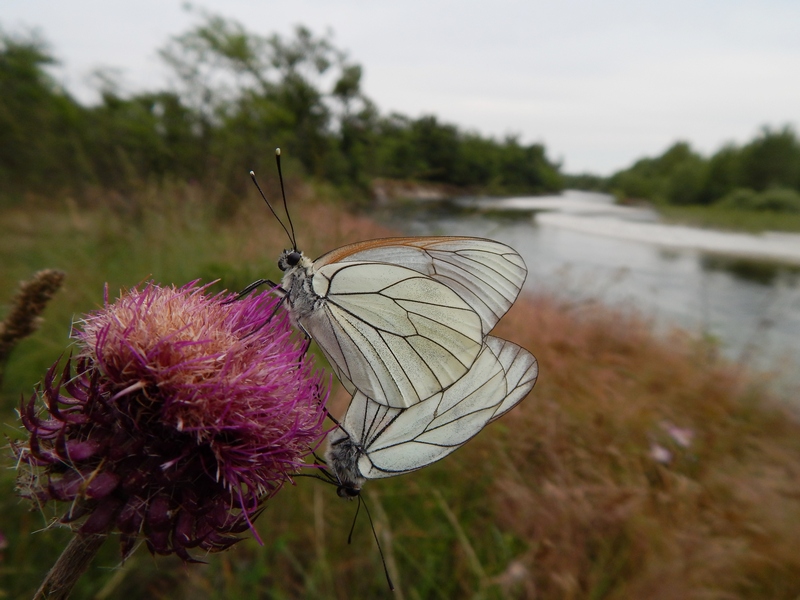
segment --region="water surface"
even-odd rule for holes
[[[768,370],[779,369],[798,381],[800,376],[793,372],[800,353],[800,235],[771,233],[762,235],[719,232],[659,223],[656,214],[646,209],[617,206],[609,195],[582,192],[566,192],[563,196],[496,199],[466,199],[444,202],[415,202],[387,206],[377,217],[386,223],[411,235],[472,235],[496,239],[516,248],[530,269],[525,288],[532,291],[551,291],[569,299],[595,299],[641,312],[662,327],[676,325],[718,340],[726,356]]]

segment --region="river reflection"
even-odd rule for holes
[[[737,278],[769,286],[775,285],[787,281],[796,281],[800,274],[800,266],[796,265],[778,263],[760,260],[708,254],[704,254],[701,258],[702,267],[708,271],[725,271]]]
[[[789,263],[736,256],[738,250],[750,251],[751,240],[740,235],[711,232],[714,240],[694,239],[685,227],[675,232],[663,224],[651,229],[657,218],[649,211],[614,206],[608,195],[573,193],[572,202],[563,203],[567,210],[553,210],[563,199],[509,199],[500,201],[473,200],[393,204],[378,213],[378,219],[411,235],[471,235],[498,239],[516,248],[530,269],[525,289],[532,291],[547,290],[573,300],[598,299],[608,304],[628,306],[653,319],[659,327],[676,325],[719,340],[723,352],[732,359],[746,361],[760,369],[790,371],[800,353],[800,268]],[[787,244],[777,244],[770,238],[764,246],[767,255],[786,249],[789,261],[800,236],[783,236]],[[699,250],[705,244],[719,250],[730,244],[730,254],[720,250],[711,253]],[[694,229],[694,238],[704,238],[708,232]],[[645,241],[652,230],[652,242]]]

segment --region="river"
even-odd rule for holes
[[[615,205],[611,196],[591,192],[567,191],[559,196],[405,202],[388,205],[376,215],[383,222],[410,235],[472,235],[495,239],[513,246],[524,258],[530,271],[524,288],[530,291],[549,291],[572,300],[599,300],[609,304],[637,310],[663,328],[676,325],[718,341],[724,355],[763,371],[778,371],[782,380],[800,382],[796,367],[800,353],[800,235],[772,233],[757,235],[724,232],[659,223],[657,215],[648,209]]]

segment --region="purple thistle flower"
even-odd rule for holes
[[[303,459],[322,437],[327,389],[300,342],[293,339],[286,314],[276,312],[278,300],[266,291],[231,303],[232,295],[206,296],[204,288],[193,283],[181,288],[147,285],[143,290],[133,289],[103,309],[88,315],[73,334],[79,347],[74,361],[69,358],[59,378],[57,362],[50,368],[36,393],[20,407],[21,421],[29,433],[28,445],[15,448],[21,466],[29,467],[20,479],[21,494],[43,504],[50,500],[71,502],[61,521],[74,524],[81,534],[120,532],[123,555],[128,554],[141,534],[152,553],[175,554],[192,561],[187,549],[222,550],[235,543],[260,512],[260,507],[304,464]]]

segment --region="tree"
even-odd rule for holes
[[[237,22],[203,13],[199,25],[170,40],[160,53],[178,76],[173,89],[125,95],[108,75],[99,77],[101,100],[96,106],[82,107],[60,89],[45,70],[53,61],[40,39],[0,36],[0,180],[4,191],[39,191],[95,185],[124,191],[142,181],[189,179],[213,183],[227,203],[241,197],[249,182],[246,172],[273,169],[274,147],[284,147],[287,168],[356,192],[347,197],[364,198],[373,177],[389,177],[449,184],[494,193],[555,191],[564,186],[557,165],[548,161],[542,144],[523,145],[513,136],[500,141],[463,130],[430,114],[416,119],[396,114],[382,116],[361,89],[363,70],[334,45],[330,34],[319,36],[300,26],[289,36],[253,34]]]
[[[162,57],[173,67],[181,82],[181,94],[202,116],[204,129],[214,133],[215,144],[212,153],[227,156],[226,163],[236,162],[242,170],[254,168],[279,145],[285,146],[289,156],[301,163],[307,173],[319,177],[336,176],[328,170],[331,163],[330,154],[338,151],[338,133],[345,122],[348,128],[348,145],[354,146],[353,132],[364,110],[372,106],[360,91],[361,68],[349,62],[345,53],[334,46],[329,36],[318,37],[302,26],[296,28],[293,38],[285,39],[278,35],[264,36],[249,32],[240,24],[219,16],[205,15],[203,23],[187,33],[176,37],[161,51]]]
[[[776,132],[765,126],[758,137],[742,148],[740,163],[741,176],[739,182],[741,186],[759,190],[783,186],[800,190],[800,145],[791,126],[786,126]]]
[[[52,190],[84,178],[89,174],[85,164],[83,150],[79,136],[83,112],[77,103],[59,87],[46,71],[46,67],[55,63],[44,42],[35,35],[21,36],[7,35],[0,31],[0,153],[0,188],[7,193],[18,193],[33,186]]]

